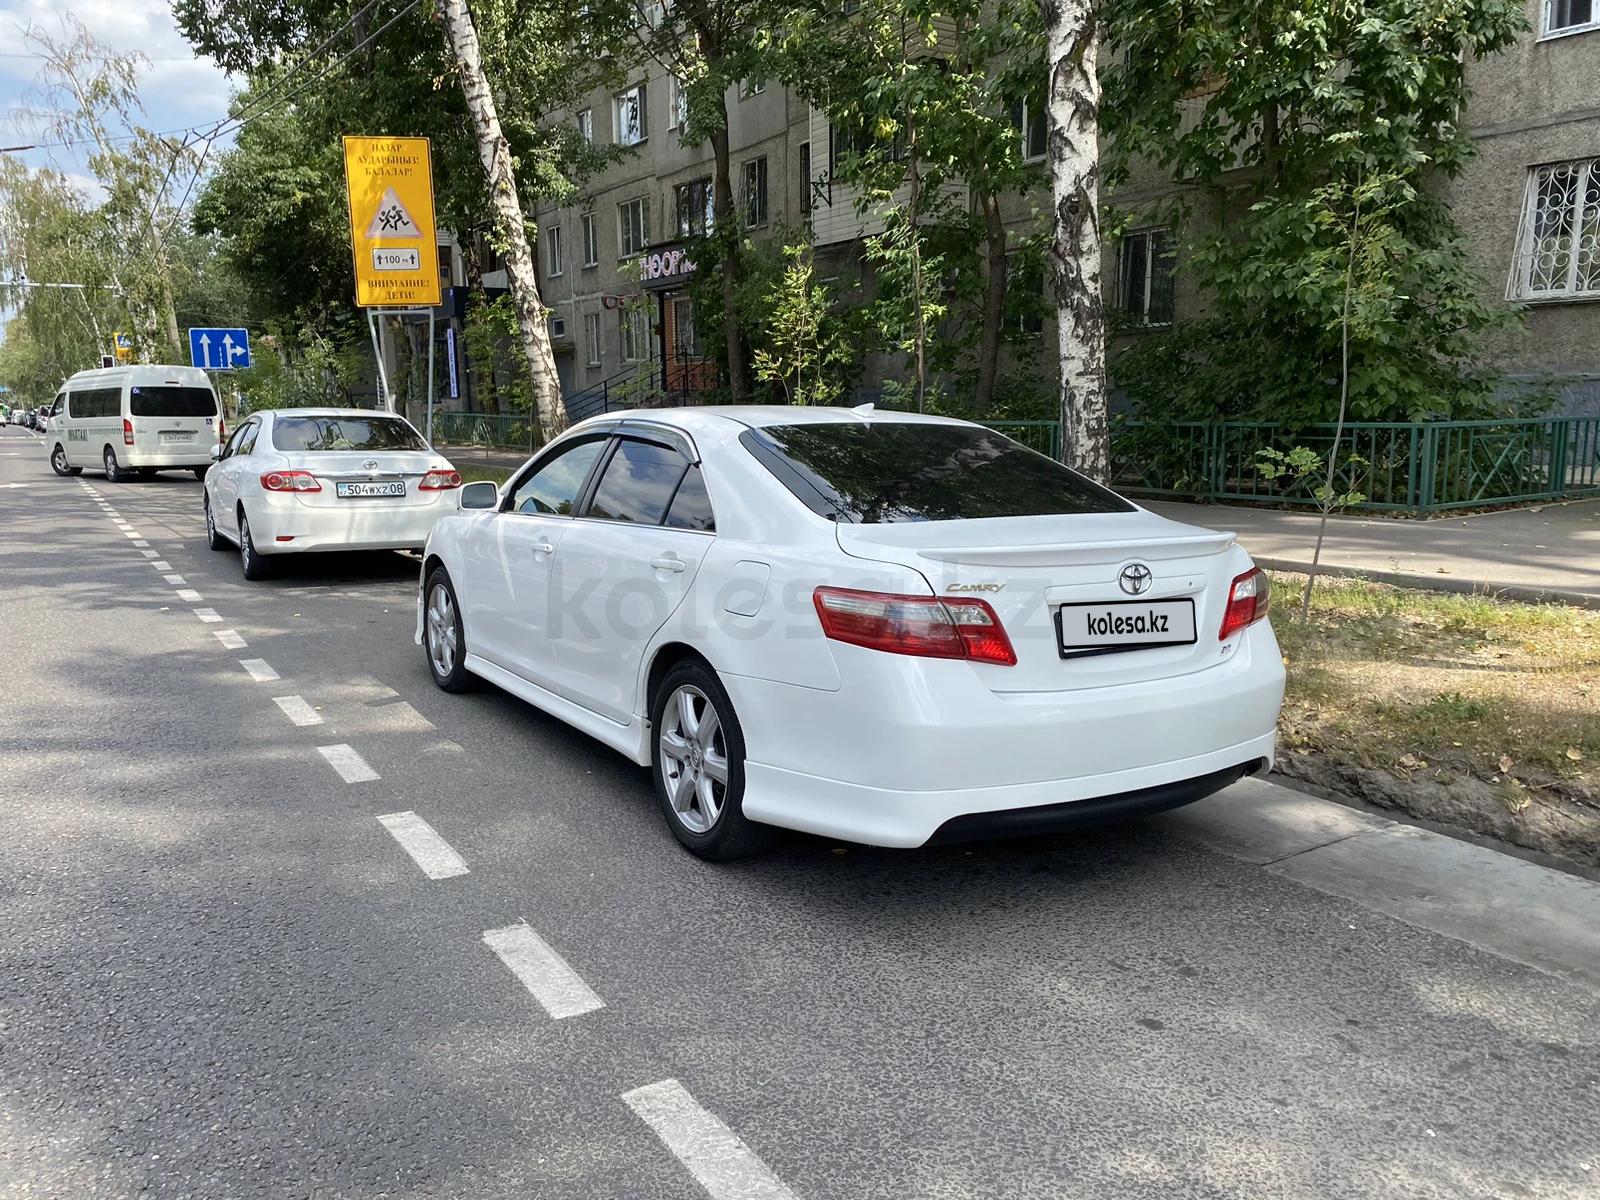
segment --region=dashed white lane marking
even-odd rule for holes
[[[124,536],[134,539],[140,538],[140,534],[136,531],[129,529],[124,532]],[[148,545],[147,541],[142,544]]]
[[[377,818],[430,879],[438,880],[468,874],[469,870],[463,859],[428,823],[413,811],[382,815]]]
[[[194,614],[203,622],[212,623],[217,622],[221,622],[223,618],[212,608],[205,607],[193,609]]]
[[[214,635],[225,649],[234,650],[246,648],[247,644],[246,640],[233,629],[214,631]]]
[[[141,553],[148,559],[155,559],[159,558],[160,551],[149,550],[141,551]]]
[[[179,588],[176,592],[177,597],[183,602],[192,604],[197,603],[203,599],[202,595],[196,590],[187,588]]]
[[[134,540],[131,544],[136,547],[147,547],[150,543],[146,540]]]
[[[571,967],[525,923],[484,932],[482,939],[501,959],[553,1018],[558,1019],[578,1015],[604,1007],[604,1003]]]
[[[162,571],[171,571],[171,564],[163,560],[156,559],[150,563],[156,569]],[[147,555],[158,553],[154,551],[143,551]]]
[[[170,585],[178,586],[185,585],[186,581],[183,576],[176,574],[168,574],[164,575],[164,581]]]
[[[132,529],[132,523],[124,520],[114,520],[114,524],[123,529]]]
[[[318,748],[319,752],[348,784],[375,780],[381,778],[349,744],[337,744]]]
[[[274,702],[296,726],[311,726],[323,724],[323,717],[299,695],[274,697]]]
[[[263,659],[240,660],[240,664],[249,674],[254,682],[266,682],[280,680],[280,674]]]
[[[668,1079],[627,1092],[621,1096],[638,1117],[651,1127],[663,1144],[678,1158],[714,1200],[796,1200],[795,1196],[726,1124],[699,1105],[678,1080]]]

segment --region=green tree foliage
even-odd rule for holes
[[[768,311],[765,346],[756,351],[754,363],[757,380],[778,387],[787,403],[799,405],[827,405],[837,403],[844,391],[854,350],[845,324],[835,312],[828,288],[816,280],[810,248],[790,245],[783,249],[785,267]]]
[[[1525,25],[1519,0],[1364,0],[1312,6],[1251,0],[1108,0],[1102,12],[1115,53],[1108,56],[1102,117],[1112,184],[1154,171],[1198,184],[1193,202],[1168,214],[1189,228],[1183,264],[1204,294],[1212,316],[1139,341],[1113,361],[1113,374],[1144,415],[1169,419],[1254,417],[1303,422],[1331,419],[1340,393],[1342,272],[1349,245],[1349,216],[1357,191],[1378,181],[1382,200],[1361,224],[1372,267],[1354,300],[1349,378],[1349,413],[1360,420],[1480,415],[1489,404],[1490,382],[1473,362],[1482,333],[1516,317],[1510,310],[1484,304],[1447,207],[1429,187],[1430,178],[1457,173],[1473,150],[1459,119],[1467,100],[1463,62],[1503,49]]]

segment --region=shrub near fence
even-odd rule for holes
[[[1334,491],[1358,491],[1367,498],[1354,508],[1427,514],[1461,508],[1600,495],[1600,418],[1553,418],[1547,419],[1396,423],[1350,422],[1343,429]],[[1326,457],[1336,434],[1333,423],[1294,427],[1268,422],[1219,422],[1158,425],[1128,419],[1113,432],[1113,485],[1128,492],[1188,499],[1313,505],[1322,477],[1294,481],[1265,479],[1256,468],[1258,450],[1305,446]]]

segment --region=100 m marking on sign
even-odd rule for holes
[[[371,253],[374,271],[415,271],[420,269],[420,252],[418,248],[374,248]]]

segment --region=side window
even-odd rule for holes
[[[593,518],[649,525],[660,525],[689,464],[676,449],[624,438],[604,468],[586,515]]]
[[[241,431],[242,435],[236,453],[243,455],[252,453],[260,430],[260,422],[250,422],[243,426]]]
[[[219,458],[225,459],[239,452],[239,447],[247,432],[252,428],[252,424],[246,423],[237,428],[227,442]]]
[[[607,437],[600,437],[574,443],[552,458],[546,460],[517,482],[506,510],[523,513],[572,516],[579,494],[592,467],[606,444]]]
[[[58,415],[64,411],[67,416],[75,418],[89,415],[84,404],[85,393],[62,393],[57,396],[55,403],[55,411]]]
[[[53,406],[50,411],[49,415],[53,417],[58,416],[62,414],[66,403],[66,394],[60,394],[55,399]]]
[[[696,465],[691,467],[682,480],[669,506],[664,523],[667,527],[706,532],[715,532],[714,517],[700,467]]]

